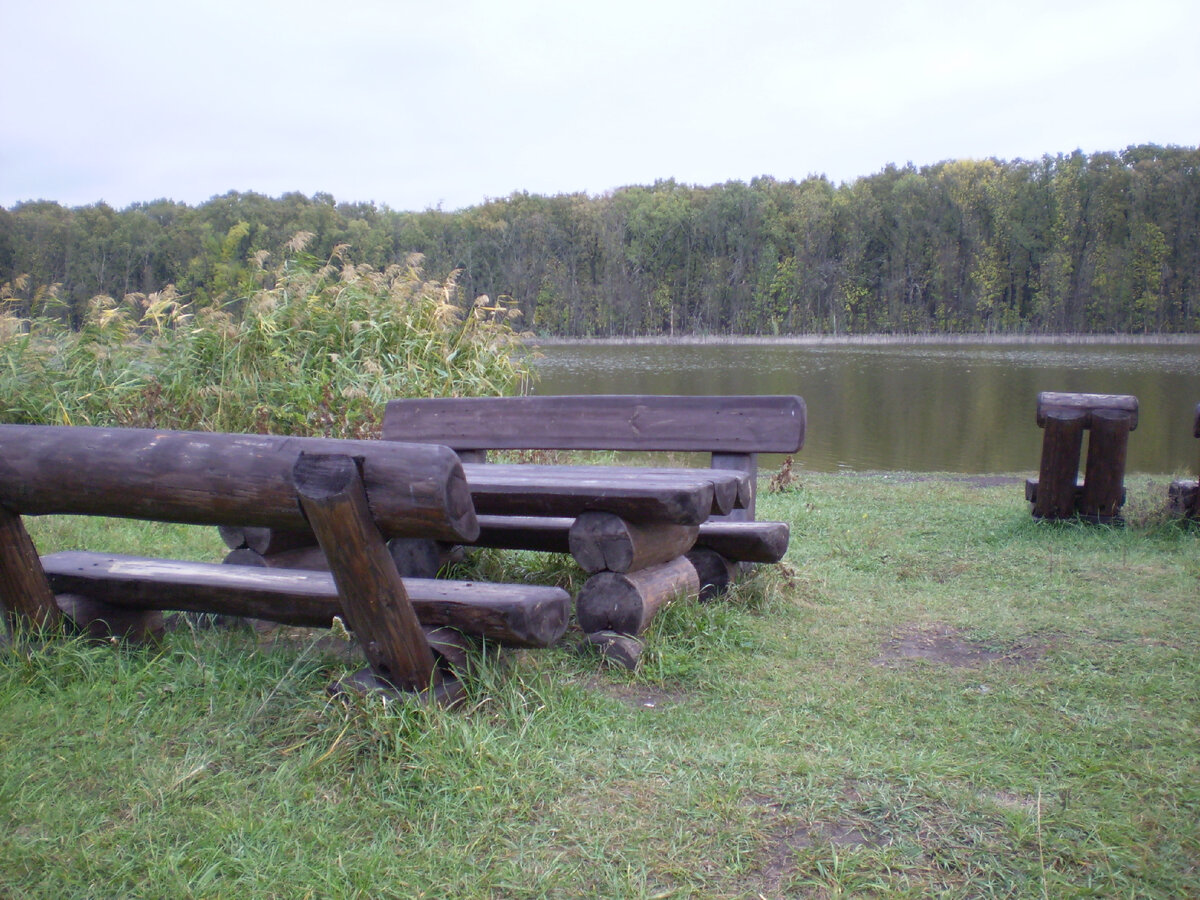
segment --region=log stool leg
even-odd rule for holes
[[[1083,432],[1088,414],[1082,410],[1054,410],[1045,415],[1043,443],[1036,498],[1032,515],[1039,519],[1060,519],[1072,517],[1075,512],[1076,484],[1081,452]]]
[[[600,572],[588,579],[578,595],[576,611],[579,625],[584,632],[612,631],[635,636],[646,628],[658,610],[668,601],[679,596],[696,597],[699,592],[699,580],[694,566],[683,556],[669,562],[630,573]]]
[[[1125,411],[1113,409],[1092,410],[1090,432],[1080,512],[1084,517],[1097,522],[1110,522],[1118,518],[1124,491],[1123,483],[1129,434],[1132,422],[1131,415]]]
[[[684,554],[694,546],[699,530],[698,526],[660,523],[640,524],[631,523],[612,513],[589,511],[580,514],[571,525],[568,533],[569,549],[576,562],[588,573],[607,571],[625,573],[668,562]]]
[[[367,497],[356,463],[349,456],[302,453],[294,466],[293,479],[304,512],[328,560],[346,620],[360,642],[379,687],[393,686],[401,691],[426,692],[434,685],[435,661],[395,565],[369,509]],[[356,680],[359,685],[372,683],[358,676]]]
[[[35,547],[19,515],[0,506],[0,607],[7,611],[6,619],[14,617],[37,629],[55,629],[61,626],[63,618],[47,580]]]
[[[696,547],[686,554],[686,558],[692,563],[697,572],[700,588],[699,599],[705,602],[723,595],[737,579],[740,571],[739,565],[723,556],[718,552],[707,547]]]

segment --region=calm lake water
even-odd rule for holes
[[[1036,473],[1042,434],[1035,421],[1036,396],[1046,390],[1133,394],[1140,399],[1139,425],[1129,438],[1128,471],[1157,474],[1196,472],[1200,443],[1192,434],[1193,413],[1200,398],[1200,343],[1173,344],[919,343],[764,342],[628,344],[585,342],[541,345],[534,394],[799,394],[808,407],[807,440],[795,463],[811,471],[874,470],[940,471],[958,473]]]

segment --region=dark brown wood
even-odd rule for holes
[[[708,601],[723,595],[737,579],[740,569],[737,563],[706,547],[695,547],[687,554],[687,558],[696,570],[700,587],[699,596],[700,601]]]
[[[585,645],[599,653],[604,660],[632,671],[636,669],[644,649],[644,644],[635,637],[611,631],[601,631],[585,635]]]
[[[91,639],[102,641],[117,638],[135,643],[154,643],[160,640],[166,632],[165,620],[160,611],[135,609],[108,604],[81,595],[64,593],[56,595],[56,601],[61,611],[79,631]]]
[[[317,571],[329,572],[329,563],[319,545],[309,547],[301,547],[276,553],[265,555],[246,547],[231,551],[223,559],[223,564]]]
[[[1196,481],[1177,481],[1171,483],[1168,488],[1168,501],[1170,510],[1173,515],[1191,518],[1200,517],[1200,484]]]
[[[483,474],[490,478],[514,477],[524,482],[532,477],[545,486],[558,485],[572,486],[582,483],[590,483],[623,485],[656,484],[661,481],[669,485],[691,486],[697,482],[709,482],[713,489],[713,498],[710,514],[722,516],[733,511],[750,496],[750,479],[745,471],[692,467],[638,467],[620,466],[517,464],[488,464],[483,470],[476,470],[473,464],[469,468],[471,475]]]
[[[1039,426],[1044,426],[1047,415],[1052,411],[1081,411],[1086,415],[1085,428],[1091,427],[1091,414],[1097,410],[1104,409],[1125,411],[1131,414],[1130,431],[1136,429],[1138,418],[1138,399],[1131,395],[1099,394],[1060,392],[1041,392],[1038,396],[1036,419]]]
[[[289,625],[326,628],[342,613],[333,579],[328,572],[167,560],[68,550],[41,558],[53,591],[79,594],[118,606],[139,609],[193,611],[262,619]],[[424,626],[447,626],[509,646],[542,648],[558,641],[566,629],[571,598],[559,588],[535,585],[512,585],[444,580],[402,579],[418,618]]]
[[[475,544],[479,546],[506,549],[529,550],[556,553],[570,553],[569,530],[574,520],[568,517],[516,517],[479,515],[481,533]]]
[[[751,521],[755,519],[757,487],[757,453],[727,453],[713,452],[711,463],[713,469],[734,471],[745,475],[744,492],[740,495],[737,507],[727,514],[727,521]]]
[[[698,524],[709,518],[714,498],[713,482],[702,475],[685,474],[703,470],[683,470],[684,474],[635,476],[626,471],[605,472],[605,467],[588,467],[588,474],[578,473],[567,475],[553,466],[501,466],[468,464],[463,466],[476,511],[483,515],[574,517],[591,509],[611,512],[632,521],[672,523],[690,525]]]
[[[19,515],[0,506],[0,608],[7,611],[6,622],[11,615],[25,626],[40,629],[53,629],[62,626],[62,616],[44,572],[36,549]]]
[[[1033,516],[1040,519],[1064,519],[1075,515],[1076,488],[1084,425],[1087,419],[1086,411],[1076,409],[1056,409],[1047,410],[1043,422],[1044,432],[1036,501],[1034,501]]]
[[[347,623],[357,636],[374,674],[403,690],[423,691],[431,684],[436,663],[385,542],[372,517],[365,488],[354,460],[348,456],[301,452],[295,464],[293,478],[303,511],[327,558]]]
[[[431,539],[411,538],[395,538],[387,542],[387,549],[400,575],[407,577],[434,578],[450,558],[449,547]]]
[[[1080,514],[1093,521],[1110,522],[1118,519],[1123,499],[1128,437],[1132,427],[1132,414],[1124,410],[1110,409],[1094,409],[1091,414],[1084,483],[1079,506]]]
[[[568,541],[571,554],[579,565],[589,573],[608,571],[624,573],[667,562],[685,554],[694,544],[699,530],[699,526],[659,524],[643,525],[629,522],[616,515],[604,512],[585,512],[576,518],[569,529]]]
[[[762,563],[775,563],[783,559],[789,545],[790,529],[788,523],[771,521],[731,522],[711,519],[700,526],[696,545],[709,548],[731,560]]]
[[[270,555],[302,548],[316,547],[316,537],[308,530],[290,531],[263,527],[220,525],[218,528],[220,536],[228,548],[232,550],[247,548],[263,555]]]
[[[378,441],[344,441],[331,439],[57,426],[0,425],[0,504],[21,514],[84,514],[213,525],[236,524],[296,530],[307,528],[290,477],[300,452],[347,455],[360,460],[372,514],[385,536],[416,536],[472,541],[479,531],[459,459],[446,447]]]
[[[699,583],[696,570],[686,558],[682,557],[675,560],[635,572],[625,573],[601,572],[591,576],[583,586],[576,601],[576,617],[583,632],[612,631],[635,636],[645,629],[662,606],[671,600],[684,597],[695,598],[699,593]]]
[[[437,442],[462,450],[521,449],[756,452],[794,453],[803,446],[806,416],[804,401],[797,396],[709,396],[586,395],[485,398],[430,398],[393,400],[386,407],[383,425],[384,440]]]

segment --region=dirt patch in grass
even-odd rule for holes
[[[884,644],[882,653],[871,661],[874,665],[896,667],[923,661],[959,668],[975,668],[991,663],[1015,665],[1028,665],[1040,660],[1046,652],[1046,643],[1042,640],[1013,643],[999,646],[970,639],[959,630],[943,624],[914,626],[895,635]]]
[[[830,847],[838,849],[881,848],[891,842],[887,837],[872,830],[869,825],[861,821],[839,820],[806,823],[793,821],[783,804],[763,795],[753,795],[746,801],[761,815],[764,838],[762,853],[763,862],[758,872],[762,887],[761,896],[779,896],[783,886],[796,869],[797,859],[813,848]]]
[[[645,710],[659,710],[679,705],[689,700],[689,695],[683,691],[661,688],[651,685],[607,682],[598,677],[589,679],[587,683],[589,688],[614,698],[633,708]]]

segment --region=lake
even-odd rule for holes
[[[1139,397],[1139,425],[1130,438],[1127,471],[1156,474],[1195,473],[1200,443],[1192,434],[1193,413],[1200,398],[1200,340],[1165,343],[959,342],[954,340],[909,342],[823,339],[663,342],[560,342],[538,345],[536,394],[799,394],[809,408],[806,446],[796,457],[797,466],[814,471],[939,471],[957,473],[1036,473],[1042,436],[1035,422],[1036,394],[1046,390],[1131,394]]]

